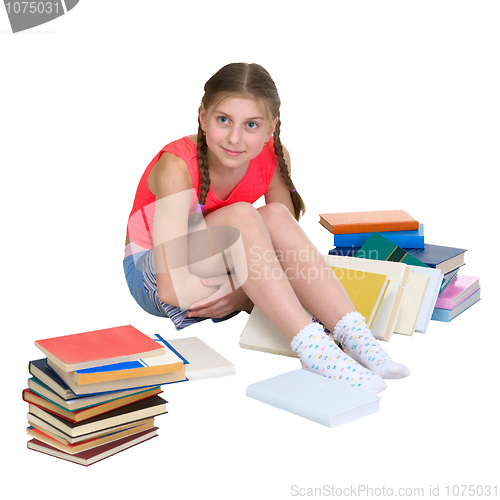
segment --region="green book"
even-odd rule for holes
[[[429,267],[429,266],[390,241],[379,233],[374,231],[354,256],[358,258],[387,261],[400,262],[408,265],[424,267]]]

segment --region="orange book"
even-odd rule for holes
[[[164,354],[165,348],[151,338],[130,325],[46,339],[35,341],[35,345],[57,366],[67,372],[144,358]]]
[[[340,213],[320,214],[320,223],[327,229],[334,234],[370,233],[375,231],[380,232],[391,231],[418,230],[419,226],[419,222],[402,210],[387,210],[384,211],[350,212]]]

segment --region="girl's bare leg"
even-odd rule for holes
[[[339,320],[350,312],[355,311],[355,307],[328,263],[309,239],[300,226],[284,205],[272,203],[258,209],[265,222],[270,235],[273,247],[284,271],[298,298],[331,332]],[[266,253],[266,258],[270,255]]]
[[[311,323],[311,319],[305,312],[280,263],[277,258],[269,231],[262,216],[252,205],[245,203],[236,203],[229,206],[221,208],[205,217],[205,222],[208,228],[212,226],[230,226],[239,229],[245,251],[248,271],[248,278],[241,285],[248,297],[279,330],[291,341],[297,333]]]
[[[258,210],[264,219],[269,230],[272,242],[284,270],[299,300],[314,313],[323,324],[333,333],[333,337],[340,343],[344,351],[362,365],[385,378],[403,378],[411,373],[404,365],[394,362],[376,340],[361,315],[357,311],[332,269],[310,241],[294,218],[285,207],[279,204],[270,204]]]

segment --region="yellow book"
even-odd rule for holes
[[[389,281],[385,275],[359,270],[331,266],[333,270],[352,301],[357,311],[361,313],[365,319],[368,326],[371,327],[378,311],[389,284]]]

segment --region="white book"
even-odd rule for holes
[[[416,329],[417,323],[429,282],[429,276],[418,273],[410,272],[408,282],[402,303],[400,313],[396,322],[395,329],[395,333],[406,335],[413,335]]]
[[[339,381],[320,376],[303,369],[299,369],[247,386],[246,395],[249,397],[294,414],[329,427],[334,427],[379,411],[380,397],[357,388],[351,387]]]
[[[417,321],[417,325],[415,331],[422,333],[426,333],[439,294],[443,278],[443,275],[439,269],[417,266],[411,266],[411,272],[423,274],[429,276],[429,282],[426,294],[424,298],[419,316]]]
[[[185,372],[188,380],[197,380],[232,375],[236,374],[234,365],[220,354],[197,337],[189,337],[170,340],[166,340],[181,356],[187,360],[188,364],[185,365]]]
[[[293,357],[297,357],[297,354],[291,349],[290,342],[286,336],[255,306],[254,306],[242,333],[239,342],[240,347],[247,349]]]

